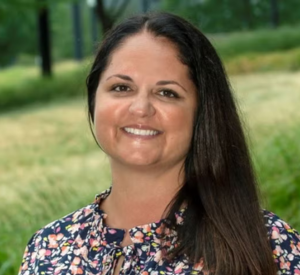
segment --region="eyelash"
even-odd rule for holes
[[[116,84],[112,86],[111,90],[117,92],[127,92],[131,89],[130,88],[128,85],[124,84]],[[116,89],[121,87],[125,87],[127,89],[125,90],[118,90]]]
[[[179,95],[175,92],[173,90],[167,89],[163,89],[159,91],[159,94],[164,97],[173,98],[179,98]],[[166,92],[170,95],[167,96],[165,95],[161,95],[162,92]]]
[[[166,89],[163,89],[159,90],[158,94],[163,97],[171,98],[176,99],[180,98],[181,97],[177,93],[170,89],[164,88]],[[123,93],[121,92],[128,92],[132,89],[126,84],[122,84],[120,83],[112,86],[111,91]],[[124,88],[127,90],[116,90],[120,88]],[[166,93],[169,95],[165,95],[161,93]]]

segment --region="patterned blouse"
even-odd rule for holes
[[[171,261],[164,260],[163,254],[176,246],[176,232],[170,229],[163,242],[161,237],[163,221],[161,221],[132,228],[129,232],[133,244],[123,247],[121,245],[125,231],[120,229],[109,228],[103,223],[107,215],[99,207],[100,200],[104,199],[110,194],[110,188],[96,197],[95,202],[60,219],[51,223],[37,232],[30,240],[25,251],[22,264],[18,275],[30,275],[35,274],[48,275],[69,275],[73,274],[94,275],[113,274],[117,262],[121,255],[125,256],[119,274],[165,275],[182,274],[208,274],[202,270],[203,266],[202,262],[193,266],[188,261],[186,256],[177,257]],[[268,235],[273,252],[274,260],[278,267],[278,274],[293,275],[300,275],[300,235],[286,223],[270,212],[264,210]],[[183,209],[176,214],[177,223],[183,223]]]

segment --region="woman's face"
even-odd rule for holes
[[[139,167],[144,166],[156,166],[164,169],[183,164],[190,145],[193,129],[193,121],[196,108],[196,89],[188,73],[188,67],[182,64],[179,59],[179,53],[175,46],[165,38],[156,37],[144,31],[127,39],[112,55],[110,61],[102,75],[96,92],[94,118],[96,138],[105,152],[109,155],[112,162],[117,162],[121,164]]]

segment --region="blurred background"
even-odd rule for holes
[[[110,173],[106,158],[96,145],[89,131],[85,98],[85,80],[98,45],[106,31],[123,18],[140,12],[160,10],[172,12],[182,16],[194,23],[208,36],[223,60],[239,105],[260,187],[263,206],[277,214],[296,228],[300,229],[300,31],[300,0],[106,0],[51,0],[0,0],[0,212],[0,274],[12,275],[17,273],[25,246],[32,234],[42,226],[91,202],[95,194],[105,189],[110,183]]]

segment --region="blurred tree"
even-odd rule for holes
[[[281,25],[300,24],[299,12],[300,8],[300,0],[294,0],[283,1],[273,0],[153,0],[146,0],[148,7],[158,9],[156,5],[160,1],[162,9],[181,15],[200,27],[204,32],[226,32],[270,27],[271,17],[275,10]],[[33,63],[34,57],[39,55],[38,41],[37,12],[39,0],[0,0],[0,67],[14,63],[20,56],[22,60]],[[87,5],[87,0],[61,0],[57,1],[45,0],[48,5],[51,14],[50,19],[52,41],[51,45],[53,61],[74,57],[74,40],[72,26],[72,17],[71,8],[74,1],[80,1],[80,9],[82,17],[82,30],[83,56],[91,53],[95,48],[96,41],[101,34],[95,35],[98,30],[94,20],[91,24],[91,9]],[[107,31],[115,22],[128,14],[140,11],[143,7],[144,0],[95,0],[97,5],[93,10],[97,16],[97,20],[103,32]],[[272,13],[273,2],[277,4]]]
[[[39,1],[41,0],[0,0],[0,66],[6,66],[15,62],[18,61],[18,57],[20,57],[27,62],[33,63],[34,58],[40,55],[39,46],[39,34],[44,35],[45,31],[38,32],[39,28],[38,11],[43,7],[48,7],[51,14],[49,17],[49,27],[53,41],[51,48],[53,49],[53,58],[58,59],[69,57],[73,57],[73,48],[74,43],[72,38],[72,30],[71,5],[74,0],[62,0],[53,2],[49,0]]]
[[[49,6],[51,14],[50,20],[51,24],[52,46],[53,56],[53,60],[56,61],[64,59],[70,59],[74,57],[74,31],[72,21],[72,3],[65,1],[55,1]],[[85,31],[84,27],[82,31]]]
[[[300,1],[298,0],[290,0],[286,1],[279,1],[278,4],[279,9],[280,13],[280,24],[299,24],[300,18],[299,14],[300,10]]]
[[[279,10],[278,1],[276,0],[270,0],[271,12],[271,25],[275,28],[279,26]]]
[[[251,0],[243,0],[243,4],[244,8],[243,6],[244,13],[243,11],[244,17],[243,15],[244,19],[244,24],[246,29],[250,29],[252,26],[252,9]]]
[[[116,0],[111,0],[110,2],[110,6],[108,7],[107,8],[106,1],[102,0],[97,0],[96,11],[100,22],[102,27],[102,32],[105,33],[110,29],[111,29],[113,25],[119,18],[125,10],[130,1],[131,0],[120,0],[122,1]]]
[[[183,1],[179,0],[161,0],[161,8],[167,11],[171,11],[188,19],[200,27],[204,32],[222,32],[237,31],[247,29],[253,29],[269,27],[271,21],[271,26],[278,26],[279,24],[289,25],[297,23],[300,23],[299,11],[300,9],[300,0],[294,0],[283,1],[273,0],[187,0]]]
[[[0,67],[13,63],[17,55],[20,51],[25,53],[34,54],[37,52],[37,42],[36,44],[37,36],[35,6],[32,1],[28,1],[28,3],[24,3],[24,1],[16,0],[0,0]]]

